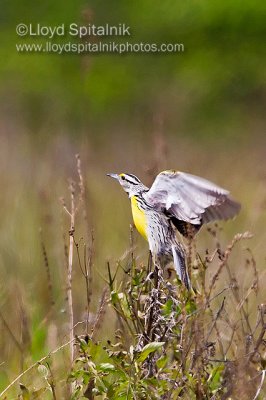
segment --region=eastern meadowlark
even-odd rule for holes
[[[226,220],[235,216],[240,211],[240,204],[231,198],[228,191],[203,178],[186,173],[170,170],[159,173],[151,187],[151,188],[146,187],[135,175],[124,173],[107,175],[117,180],[126,192],[131,200],[131,204],[134,223],[138,231],[148,242],[153,258],[158,259],[161,266],[164,266],[173,260],[173,262],[177,273],[180,279],[189,290],[190,286],[190,279],[187,271],[185,257],[185,247],[176,239],[176,228],[185,238],[192,237],[196,234],[203,224],[216,220]]]

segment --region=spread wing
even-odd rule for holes
[[[189,174],[183,172],[169,171],[164,171],[158,175],[150,189],[145,195],[146,201],[154,206],[159,211],[165,212],[168,215],[191,224],[197,225],[220,219],[226,220],[235,216],[240,210],[240,204],[231,198],[228,191],[220,187],[205,179]]]

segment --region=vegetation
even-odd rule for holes
[[[46,275],[47,289],[50,305],[48,313],[35,332],[29,333],[28,311],[22,309],[21,322],[21,339],[17,339],[17,332],[13,332],[2,313],[1,317],[4,329],[20,352],[21,360],[21,372],[0,393],[1,398],[8,399],[16,394],[22,399],[95,398],[118,399],[224,399],[231,398],[256,399],[263,398],[265,369],[265,304],[259,304],[260,277],[251,249],[240,247],[253,236],[249,233],[236,234],[228,245],[221,243],[222,230],[218,225],[208,228],[207,232],[211,239],[209,248],[199,252],[197,238],[188,242],[188,263],[194,288],[190,293],[179,283],[173,270],[162,271],[159,265],[153,265],[151,257],[145,262],[139,261],[135,248],[134,229],[130,230],[130,246],[123,258],[114,265],[107,263],[106,281],[99,302],[97,311],[92,311],[92,297],[95,277],[95,254],[94,234],[88,230],[88,218],[86,204],[86,191],[79,157],[77,157],[77,183],[69,182],[70,208],[65,199],[61,198],[61,206],[70,222],[69,238],[65,237],[66,290],[68,310],[63,320],[59,321],[53,298],[53,285],[46,247],[42,235],[40,240]],[[62,343],[35,362],[29,364],[29,352],[36,358],[34,347],[40,346],[45,336],[57,336],[62,327],[68,320],[68,324],[64,329],[69,338],[64,335]],[[74,317],[76,299],[73,295],[73,268],[79,268],[83,285],[79,291],[86,300],[84,319],[76,321]],[[232,265],[235,261],[248,278],[244,286]],[[85,234],[83,238],[78,235],[82,228],[75,223],[80,215]],[[109,330],[103,335],[101,331],[103,327]],[[107,314],[112,316],[105,325]]]
[[[248,291],[241,298],[238,281],[231,273],[229,267],[231,253],[238,242],[251,237],[248,233],[236,235],[226,249],[222,249],[218,243],[211,258],[207,253],[204,263],[199,257],[192,266],[197,280],[197,293],[191,294],[175,282],[170,284],[169,277],[165,279],[160,269],[151,272],[151,266],[136,265],[134,255],[124,268],[125,278],[122,286],[115,284],[115,278],[109,273],[110,302],[117,314],[117,328],[114,342],[108,340],[106,344],[95,342],[90,336],[78,340],[80,353],[71,376],[75,386],[73,398],[82,398],[81,393],[85,393],[84,397],[91,399],[98,395],[110,399],[210,399],[241,398],[245,399],[258,398],[264,378],[265,357],[263,356],[265,327],[265,305],[259,305],[256,322],[251,322],[248,308],[249,298],[258,291],[258,276],[254,260],[248,256],[245,265],[253,269],[254,278]],[[229,285],[214,295],[214,288],[223,268],[227,269]],[[215,253],[218,258],[218,266],[208,288],[205,284],[205,270],[214,263]],[[232,314],[232,303],[238,312]]]

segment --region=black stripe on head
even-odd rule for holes
[[[141,183],[141,182],[135,175],[126,173],[125,175],[124,173],[125,180],[130,183],[136,185],[139,183]],[[127,178],[132,178],[132,180],[130,179]]]
[[[126,175],[134,179],[139,183],[141,182],[139,179],[139,178],[132,174],[127,173]]]

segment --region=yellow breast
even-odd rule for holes
[[[139,208],[138,203],[136,196],[132,196],[131,199],[131,203],[133,219],[135,225],[139,233],[147,240],[147,219],[145,214],[143,210]]]

